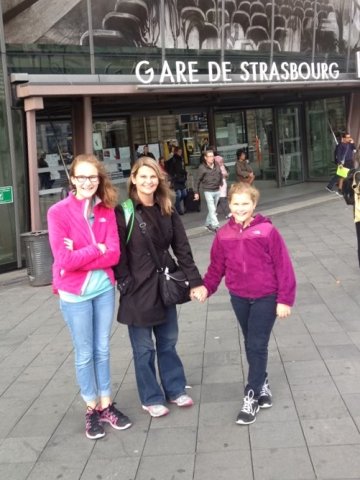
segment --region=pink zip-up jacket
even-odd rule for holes
[[[245,228],[235,222],[233,218],[218,231],[214,240],[211,251],[211,261],[204,279],[204,284],[210,295],[216,291],[224,275],[225,283],[230,292],[236,296],[254,299],[276,293],[277,303],[285,304],[289,306],[293,305],[295,300],[296,280],[291,260],[285,243],[278,230],[274,227],[269,219],[257,214],[249,226]]]
[[[60,290],[79,295],[83,294],[87,285],[92,270],[101,269],[105,271],[114,285],[115,281],[112,266],[118,263],[120,256],[120,249],[119,238],[115,216],[114,209],[105,207],[99,199],[93,208],[94,220],[92,226],[88,220],[86,214],[90,200],[78,200],[71,192],[68,197],[51,206],[47,215],[50,246],[54,257],[53,270],[53,290],[55,294]],[[66,249],[63,238],[70,238],[73,242],[73,250]],[[103,255],[97,244],[99,243],[105,244],[107,249]]]

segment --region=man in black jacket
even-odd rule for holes
[[[213,150],[206,150],[204,157],[204,162],[198,167],[197,187],[194,199],[199,200],[199,192],[200,186],[202,183],[205,199],[207,204],[208,212],[205,223],[205,228],[212,232],[216,232],[219,227],[219,224],[216,213],[217,206],[220,196],[220,187],[223,181],[223,177],[219,166],[215,163]]]

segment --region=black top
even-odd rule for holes
[[[121,290],[120,305],[118,312],[117,319],[120,323],[139,326],[151,326],[163,323],[165,319],[165,307],[160,297],[158,285],[158,275],[155,264],[148,249],[147,243],[136,219],[130,240],[126,246],[126,230],[125,219],[122,207],[118,206],[115,210],[119,232],[121,253],[119,263],[114,269],[116,279],[120,285],[125,285]],[[188,279],[191,287],[202,285],[202,279],[194,261],[190,245],[182,221],[175,210],[171,216],[162,215],[158,203],[151,207],[146,207],[139,203],[135,205],[146,224],[147,231],[153,242],[160,258],[164,263],[170,246],[178,262]]]

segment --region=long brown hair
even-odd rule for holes
[[[128,197],[134,200],[139,200],[136,187],[132,182],[132,176],[134,179],[137,175],[139,169],[144,166],[151,168],[155,173],[159,181],[156,191],[154,193],[154,198],[156,202],[160,205],[161,211],[163,215],[171,215],[172,211],[172,193],[165,178],[165,176],[154,159],[145,156],[139,158],[135,163],[132,168],[130,177],[128,181]]]
[[[95,155],[91,154],[81,154],[77,155],[71,164],[69,173],[70,177],[74,177],[76,168],[78,164],[83,162],[88,163],[92,165],[97,169],[99,180],[98,188],[96,192],[96,196],[98,196],[106,207],[110,208],[114,208],[118,202],[118,192],[111,182],[108,176],[103,162],[100,162]],[[73,189],[75,188],[70,179],[70,185]]]

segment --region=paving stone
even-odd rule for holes
[[[203,367],[203,378],[202,380],[204,384],[214,383],[243,382],[243,377],[240,365],[227,365],[229,366],[209,367]]]
[[[352,345],[353,343],[352,341],[346,333],[347,332],[323,332],[321,333],[313,333],[312,338],[314,342],[317,346],[337,346]]]
[[[285,363],[285,368],[289,381],[290,385],[295,384],[307,384],[310,379],[319,377],[320,376],[329,376],[329,380],[330,378],[329,372],[326,367],[322,361],[305,361],[289,362]]]
[[[337,387],[342,394],[353,394],[360,393],[360,374],[353,375],[333,375],[332,378]]]
[[[234,401],[238,400],[240,402],[242,401],[244,389],[244,386],[242,382],[231,382],[227,383],[223,382],[224,383],[203,384],[201,391],[201,404],[219,402],[224,402],[230,399]]]
[[[27,480],[29,473],[34,466],[34,463],[30,462],[31,463],[0,463],[0,478],[4,480]],[[41,480],[39,477],[37,480]]]
[[[360,361],[360,351],[358,347],[352,344],[342,345],[320,346],[318,348],[321,355],[324,360],[342,359],[346,359],[348,358]]]
[[[289,362],[308,361],[313,360],[317,361],[321,361],[321,357],[319,351],[315,345],[310,345],[302,347],[303,346],[297,347],[280,347],[279,349],[280,355],[283,361],[287,363]]]
[[[143,452],[143,456],[158,455],[193,454],[195,451],[196,437],[197,433],[196,428],[190,427],[181,427],[177,428],[160,428],[150,429]]]
[[[314,480],[316,477],[306,447],[296,447],[294,448],[280,448],[254,449],[252,457],[253,458],[254,480]]]
[[[194,455],[184,455],[181,454],[168,456],[163,455],[155,456],[143,456],[136,474],[136,480],[193,480],[194,460]]]
[[[200,453],[196,456],[195,465],[195,470],[193,480],[207,480],[211,479],[218,480],[228,480],[232,479],[253,480],[250,452],[243,450],[241,452],[237,451],[226,451],[206,453]]]
[[[85,433],[85,422],[84,420],[82,433],[78,433],[71,435],[64,435],[54,434],[49,440],[39,459],[40,462],[51,462],[70,465],[68,466],[72,468],[75,465],[86,463],[94,446],[94,442],[86,438]]]
[[[344,418],[348,417],[348,411],[344,402],[340,395],[337,393],[330,393],[326,391],[318,392],[320,391],[314,391],[310,389],[304,390],[297,389],[294,393],[294,399],[299,416],[302,419],[325,419],[333,418],[336,411],[336,418]]]
[[[356,445],[317,446],[310,447],[309,450],[316,473],[320,479],[332,479],[336,478],[341,479],[358,479],[360,470],[360,444]]]
[[[200,425],[198,430],[197,447],[196,449],[197,453],[214,452],[214,453],[225,452],[233,450],[240,450],[239,455],[241,455],[241,450],[250,450],[249,433],[248,429],[235,423],[235,417],[221,426],[216,426]]]
[[[301,422],[308,446],[315,446],[353,444],[360,444],[360,434],[356,426],[351,418],[342,418],[340,419],[335,417],[333,418],[321,419],[303,420]]]
[[[76,480],[81,478],[81,475],[84,468],[84,464],[79,463],[78,465],[69,465],[65,463],[62,464],[55,461],[50,463],[48,462],[37,462],[29,475],[25,480]]]
[[[220,426],[229,424],[235,421],[237,415],[242,405],[242,400],[229,399],[229,401],[212,403],[203,403],[200,405],[199,420],[199,425],[216,426]]]
[[[256,421],[249,429],[251,445],[252,450],[257,449],[267,449],[271,447],[273,449],[295,447],[305,447],[305,439],[298,421],[297,420],[281,422],[275,421],[261,422],[262,418],[268,412],[265,410],[259,410]]]
[[[340,358],[335,359],[326,359],[325,362],[332,376],[347,375],[360,375],[360,363],[357,359],[347,358],[344,359]]]
[[[3,440],[0,445],[0,464],[6,464],[10,463],[15,464],[20,463],[27,463],[36,462],[48,440],[48,437],[34,437],[18,438],[13,438],[9,437]]]

